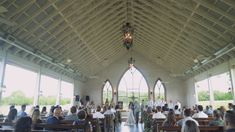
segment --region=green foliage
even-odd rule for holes
[[[2,105],[12,105],[12,104],[16,105],[20,105],[27,104],[25,105],[33,104],[33,97],[26,97],[24,93],[23,92],[18,90],[19,91],[13,91],[11,95],[2,99],[1,102]],[[50,96],[48,97],[40,97],[39,100],[39,104],[42,105],[52,105],[56,104],[56,97]],[[72,101],[68,98],[64,98],[62,99],[61,100],[61,105],[70,104],[70,101]]]
[[[56,104],[56,97],[50,96],[46,97],[40,97],[39,100],[39,104],[42,105],[52,105]]]
[[[2,99],[1,104],[6,105],[12,105],[10,104],[21,105],[26,104],[26,105],[34,103],[33,102],[33,97],[29,98],[31,97],[25,97],[25,94],[21,91],[13,91],[11,95]]]
[[[233,100],[233,96],[231,92],[224,92],[218,91],[214,91],[214,99],[217,100]]]
[[[63,98],[62,100],[61,98],[60,104],[63,105],[70,104],[71,99],[67,98]]]
[[[209,96],[209,92],[207,91],[201,91],[199,92],[198,93],[198,100],[201,101],[208,101],[210,97]]]
[[[232,93],[227,92],[215,91],[214,92],[214,99],[217,100],[233,100],[233,96]],[[210,100],[209,93],[208,91],[202,91],[198,92],[198,97],[199,101],[209,101]]]

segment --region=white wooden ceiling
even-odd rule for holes
[[[76,71],[86,76],[93,75],[126,54],[127,50],[122,46],[122,33],[121,28],[126,22],[130,22],[135,29],[134,36],[134,45],[133,50],[149,59],[145,61],[151,61],[164,67],[173,74],[182,74],[193,68],[197,64],[193,61],[197,59],[202,62],[198,57],[205,58],[213,57],[216,52],[232,43],[233,48],[235,29],[235,0],[0,0],[0,30],[7,36],[11,35],[24,45],[32,48],[35,52],[39,52],[53,58],[53,62],[64,64]],[[219,64],[230,58],[235,56],[234,50],[230,50],[229,52],[209,62],[204,65],[200,65],[194,72],[201,72],[209,68]],[[13,46],[10,46],[6,43],[2,45],[15,54],[30,60],[48,66],[54,68],[39,58],[32,55]],[[67,59],[73,60],[68,64]]]

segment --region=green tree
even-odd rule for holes
[[[201,101],[208,101],[209,99],[209,93],[206,91],[202,91],[198,92],[198,100]]]
[[[231,92],[224,92],[218,91],[214,91],[214,96],[215,100],[233,100],[233,96]]]
[[[11,92],[13,93],[9,96],[2,99],[1,104],[8,105],[14,104],[17,105],[21,105],[26,104],[26,105],[34,103],[33,102],[33,97],[29,98],[31,97],[26,97],[24,93],[23,92],[18,90],[18,91]]]

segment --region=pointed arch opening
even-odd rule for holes
[[[106,80],[102,90],[102,104],[104,104],[107,98],[108,100],[108,102],[112,102],[111,101],[113,97],[113,89],[111,84],[109,80]]]
[[[130,101],[136,101],[141,102],[139,101],[144,100],[145,102],[149,99],[148,98],[149,93],[148,95],[149,90],[146,79],[145,79],[143,75],[137,68],[133,66],[133,67],[129,69],[125,72],[120,80],[118,87],[118,101],[122,101],[123,103],[123,108],[126,109],[128,108],[128,105]]]
[[[164,84],[161,79],[157,79],[156,83],[155,81],[154,92],[154,100],[157,101],[162,100],[166,101],[166,90]]]

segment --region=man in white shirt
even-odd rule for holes
[[[104,116],[100,111],[101,111],[101,107],[99,106],[97,106],[97,110],[96,111],[93,115],[93,118],[97,118],[101,119],[105,117]]]
[[[104,113],[104,115],[111,115],[115,116],[115,114],[111,111],[111,107],[109,105],[108,108]]]
[[[161,107],[165,106],[166,103],[162,97],[162,101],[161,99],[160,105]]]
[[[181,104],[178,99],[175,104],[176,105],[178,105],[178,109],[181,109]]]
[[[152,118],[155,119],[165,119],[167,117],[165,115],[161,113],[161,106],[157,106],[156,111],[157,109],[157,113],[154,113]]]
[[[191,115],[191,110],[189,109],[185,109],[184,112],[184,118],[178,121],[177,122],[178,126],[182,126],[181,129],[182,127],[181,132],[184,132],[184,129],[183,131],[185,124],[185,123],[187,120],[191,120],[195,122],[198,127],[199,125],[199,123],[189,115]]]
[[[199,112],[194,114],[192,117],[195,118],[208,118],[208,115],[203,112],[203,106],[202,105],[198,105],[198,110]]]
[[[168,104],[168,108],[173,110],[174,109],[174,105],[171,99]]]
[[[174,111],[175,113],[175,115],[181,115],[181,113],[178,108],[178,105],[175,105]]]

